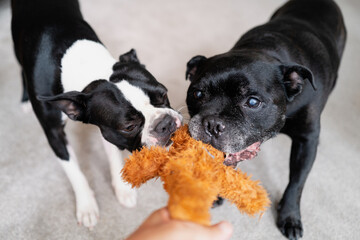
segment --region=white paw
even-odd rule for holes
[[[135,189],[131,188],[131,185],[127,183],[121,182],[116,183],[118,184],[113,184],[114,190],[117,198],[121,205],[122,205],[128,208],[131,208],[136,206],[137,197],[137,193]]]
[[[27,102],[23,102],[22,101],[21,106],[23,113],[27,114],[28,113],[32,111],[32,106],[30,102],[31,101],[25,101]]]
[[[77,201],[77,205],[76,214],[78,222],[79,225],[83,225],[91,230],[92,230],[95,225],[96,225],[99,218],[99,211],[98,206],[96,200],[93,196],[89,196],[87,197],[83,197]]]

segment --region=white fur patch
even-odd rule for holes
[[[128,157],[131,153],[126,150],[121,151],[114,145],[110,143],[103,138],[102,139],[106,154],[107,154],[110,166],[110,170],[112,179],[112,185],[117,198],[120,203],[124,206],[129,208],[137,206],[136,205],[137,193],[135,189],[132,188],[130,184],[126,182],[121,178],[120,173],[125,163],[124,159]]]
[[[81,91],[91,82],[95,80],[102,79],[108,80],[112,73],[112,67],[116,61],[110,54],[106,48],[100,43],[88,40],[78,40],[66,51],[61,61],[61,79],[64,90],[64,92],[73,91]]]
[[[150,98],[145,94],[143,90],[138,87],[131,85],[127,80],[123,80],[115,84],[123,94],[127,101],[137,110],[143,114],[145,118],[145,122],[142,134],[141,143],[148,146],[154,145],[157,143],[157,139],[149,132],[156,126],[153,126],[157,119],[167,114],[171,116],[175,119],[177,124],[181,123],[182,119],[181,115],[172,109],[168,108],[157,108],[150,104]]]
[[[32,106],[30,102],[31,101],[25,101],[27,102],[22,102],[21,105],[22,111],[26,114],[32,111],[33,109],[32,110]]]
[[[95,226],[97,222],[99,215],[99,211],[98,206],[93,193],[84,175],[80,169],[74,152],[70,146],[68,146],[68,150],[70,157],[69,161],[60,160],[60,164],[61,164],[72,186],[75,193],[76,201],[76,214],[78,222],[86,227],[91,228]]]

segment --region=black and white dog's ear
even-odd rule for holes
[[[294,64],[296,65],[281,65],[280,68],[281,71],[283,76],[282,82],[284,86],[287,99],[290,102],[299,94],[302,92],[304,83],[307,79],[311,84],[314,90],[316,90],[316,86],[314,80],[314,78],[312,73],[309,69],[304,66]]]
[[[54,106],[55,106],[65,113],[70,119],[78,121],[84,121],[85,117],[86,110],[87,104],[87,100],[88,98],[86,94],[80,92],[74,91],[70,91],[72,92],[68,92],[54,96],[38,96],[37,98],[39,101],[46,102]]]
[[[196,73],[200,68],[201,66],[207,58],[203,56],[199,55],[194,57],[189,61],[188,60],[186,74],[185,78],[191,80],[189,81],[193,81],[194,77]]]
[[[124,63],[134,63],[138,64],[142,67],[145,68],[145,65],[141,64],[137,56],[136,51],[135,49],[131,49],[130,51],[124,54],[120,55],[119,60],[119,62],[114,65],[113,69],[115,69],[120,66],[123,66]]]
[[[131,49],[130,51],[124,54],[120,55],[119,60],[122,63],[139,63],[140,65],[140,62],[137,56],[136,51],[135,49]]]

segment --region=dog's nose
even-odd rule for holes
[[[176,128],[176,124],[175,120],[172,116],[168,115],[166,115],[156,126],[154,130],[155,132],[161,136],[164,135],[170,134],[174,132],[175,132]]]
[[[222,134],[225,129],[225,124],[219,119],[213,116],[208,116],[203,119],[203,124],[205,132],[210,136],[218,137]]]

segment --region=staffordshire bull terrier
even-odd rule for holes
[[[225,164],[235,166],[239,161],[252,158],[256,155],[261,143],[281,133],[287,134],[292,140],[290,163],[290,176],[289,183],[278,206],[277,226],[288,239],[297,239],[303,236],[303,230],[300,213],[300,198],[307,177],[315,160],[320,131],[320,117],[329,96],[335,85],[338,71],[346,40],[346,31],[341,11],[332,0],[290,0],[273,14],[269,22],[245,33],[230,51],[208,58],[201,56],[193,57],[187,64],[186,78],[191,80],[186,100],[190,116],[189,128],[192,136],[207,143],[226,153]]]

